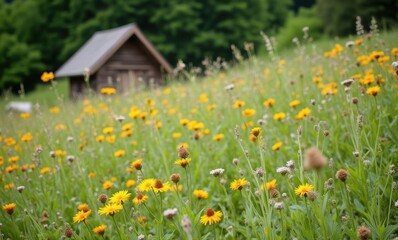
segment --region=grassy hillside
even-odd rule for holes
[[[30,114],[6,113],[1,121],[1,205],[1,233],[10,238],[42,239],[46,238],[55,239],[64,236],[79,239],[101,238],[101,232],[105,239],[136,239],[140,236],[167,239],[357,239],[390,239],[397,236],[397,209],[393,205],[397,199],[395,166],[397,153],[398,77],[391,64],[398,59],[398,47],[395,42],[397,31],[389,34],[318,43],[303,43],[294,49],[279,52],[270,46],[266,57],[252,57],[227,70],[220,69],[218,64],[208,65],[208,78],[200,79],[186,72],[187,82],[175,82],[165,88],[123,96],[117,94],[101,95],[76,103],[57,100],[64,90],[46,89],[37,93],[35,101],[46,103]],[[355,41],[350,48],[344,44],[349,40]]]

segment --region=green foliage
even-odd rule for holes
[[[309,37],[312,39],[318,39],[322,36],[323,32],[322,25],[316,14],[316,8],[312,7],[314,8],[309,9],[301,8],[297,16],[290,16],[287,21],[285,26],[280,29],[277,36],[277,40],[279,49],[287,47],[293,46],[292,39],[297,38],[301,41],[304,34],[303,29],[305,26],[309,28]],[[303,40],[308,40],[307,38]]]
[[[355,20],[358,15],[363,19],[363,26],[369,26],[372,17],[375,17],[380,24],[380,26],[389,29],[397,27],[398,15],[398,1],[394,0],[336,0],[332,1],[326,0],[318,0],[317,3],[318,13],[322,23],[325,32],[330,35],[335,36],[341,36],[350,34],[355,31]]]
[[[154,1],[140,0],[131,1],[119,0],[90,0],[86,1],[72,0],[56,0],[52,1],[40,0],[15,0],[8,4],[1,2],[0,11],[0,30],[15,35],[19,42],[26,45],[33,55],[41,54],[40,60],[34,59],[42,65],[41,70],[31,66],[26,69],[30,76],[36,76],[37,81],[29,81],[33,83],[37,82],[41,72],[47,70],[55,70],[89,39],[94,32],[136,22],[159,51],[174,65],[178,59],[198,64],[206,57],[215,57],[220,56],[228,59],[231,55],[230,45],[234,44],[242,48],[244,41],[250,41],[260,44],[261,39],[259,35],[259,31],[274,32],[283,25],[291,0],[270,0],[266,1],[256,0],[241,2],[226,0],[216,2],[211,0],[201,1],[187,0]],[[18,62],[10,62],[12,66]],[[0,91],[5,90],[1,86]]]
[[[6,90],[10,90],[15,92],[19,89],[19,85],[22,84],[28,89],[33,87],[31,76],[31,72],[37,71],[43,68],[43,66],[40,62],[40,52],[36,51],[31,51],[29,47],[25,44],[18,41],[16,36],[10,34],[4,33],[0,35],[0,55],[2,56],[0,59],[0,69],[2,69],[2,73],[0,75],[0,89]]]

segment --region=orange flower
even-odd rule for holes
[[[54,79],[54,73],[52,72],[43,72],[41,76],[41,80],[44,82],[46,82],[50,81]]]

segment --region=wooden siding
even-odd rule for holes
[[[97,74],[96,83],[97,83],[96,87],[98,92],[102,87],[114,86],[120,92],[127,92],[132,89],[139,90],[153,84],[158,85],[162,85],[162,78],[161,67],[158,62],[138,39],[136,36],[132,36],[126,43],[121,46],[99,70]]]

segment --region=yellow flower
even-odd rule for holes
[[[103,236],[107,227],[106,225],[102,225],[95,227],[93,230],[93,232],[102,236],[102,234]]]
[[[290,107],[293,107],[294,108],[300,104],[300,101],[298,100],[294,100],[289,103]]]
[[[10,204],[3,205],[3,210],[5,211],[10,215],[13,213],[16,206],[16,204],[14,203],[8,203]]]
[[[52,72],[43,72],[41,76],[41,80],[44,82],[46,82],[50,81],[54,79],[54,73]]]
[[[7,146],[11,146],[16,144],[16,142],[12,137],[8,137],[3,141],[5,142]]]
[[[73,217],[73,221],[74,223],[85,222],[88,217],[91,213],[91,210],[90,210],[86,212],[84,211],[80,211]]]
[[[179,165],[184,168],[186,168],[186,167],[189,163],[191,160],[191,158],[186,158],[184,159],[177,160],[176,159],[175,164]]]
[[[113,183],[112,182],[108,180],[109,181],[105,181],[103,184],[103,188],[106,190],[110,189],[112,187]]]
[[[380,87],[378,86],[373,86],[375,87],[371,87],[367,89],[366,94],[373,95],[373,96],[377,96],[377,95],[380,91]]]
[[[296,120],[299,120],[304,118],[305,117],[310,116],[308,115],[312,112],[311,111],[309,108],[305,108],[301,110],[295,117]]]
[[[16,163],[19,159],[19,156],[12,156],[8,158],[8,161],[12,163]]]
[[[221,221],[222,213],[221,211],[214,211],[213,209],[209,208],[208,208],[203,216],[201,216],[200,221],[203,225],[211,225],[213,224]]]
[[[51,113],[59,113],[60,112],[60,108],[56,106],[49,109],[50,114]]]
[[[155,179],[151,178],[147,179],[145,179],[139,183],[139,186],[138,184],[137,189],[141,192],[146,192],[150,190],[151,190],[155,183]]]
[[[179,132],[176,132],[172,134],[172,138],[176,139],[181,137],[183,135]]]
[[[207,191],[203,190],[194,190],[193,193],[197,199],[204,199],[208,198],[209,195]]]
[[[88,176],[91,177],[95,177],[96,175],[96,173],[94,172],[90,172]]]
[[[103,142],[105,138],[104,135],[100,135],[96,137],[96,141],[99,142]]]
[[[129,199],[129,198],[131,194],[130,192],[129,194],[127,190],[124,190],[114,193],[110,199],[110,203],[115,204],[122,204]]]
[[[26,119],[30,117],[30,114],[28,113],[21,113],[20,116],[21,118]]]
[[[113,132],[113,128],[111,127],[107,127],[103,129],[103,134],[109,134]]]
[[[190,121],[189,120],[184,118],[185,119],[181,119],[180,122],[180,123],[182,126],[186,126]]]
[[[233,106],[235,107],[233,108],[239,108],[244,106],[245,104],[245,102],[243,101],[237,100],[235,101]]]
[[[279,121],[280,121],[286,117],[286,114],[282,112],[278,112],[280,113],[276,113],[273,117],[274,120]]]
[[[142,161],[144,160],[140,159],[139,159],[135,160],[135,161],[131,163],[131,168],[133,168],[137,170],[141,170],[142,168]]]
[[[264,102],[263,105],[267,107],[271,107],[275,104],[275,100],[272,98],[270,98]]]
[[[275,189],[277,184],[277,180],[275,179],[272,180],[268,182],[266,182],[266,186],[267,190],[270,190]]]
[[[313,190],[314,188],[313,186],[307,183],[303,185],[299,185],[295,190],[295,194],[301,197],[306,197],[309,191]]]
[[[207,96],[207,94],[201,94],[199,98],[199,102],[202,103],[208,102],[209,100]]]
[[[24,142],[28,142],[32,140],[32,138],[33,138],[31,133],[29,132],[25,134],[21,137],[21,141]]]
[[[98,213],[101,215],[108,215],[112,216],[118,212],[123,209],[123,206],[119,204],[108,204],[103,207],[99,209]]]
[[[242,115],[244,115],[246,117],[250,117],[254,115],[256,113],[255,109],[244,109],[246,110],[242,111]]]
[[[107,142],[111,144],[115,142],[116,138],[115,135],[111,135],[106,137]]]
[[[79,204],[77,208],[79,211],[83,211],[86,212],[90,210],[88,204],[84,203],[80,204]]]
[[[183,187],[181,184],[177,184],[179,185],[172,185],[170,189],[171,192],[177,192],[178,190],[178,192],[182,191]]]
[[[259,137],[257,136],[261,135],[261,128],[257,127],[255,128],[253,128],[250,133],[252,135],[256,137]]]
[[[272,151],[273,150],[276,151],[274,150],[279,150],[283,144],[280,140],[279,142],[275,143],[272,147]]]
[[[104,87],[106,88],[101,88],[100,92],[103,94],[110,95],[114,94],[116,93],[116,89],[111,87]]]
[[[115,152],[114,155],[116,157],[121,157],[125,155],[125,151],[123,150],[119,150]]]
[[[218,134],[214,136],[213,137],[214,142],[215,141],[219,141],[223,139],[224,138],[224,134]]]
[[[238,179],[233,181],[230,185],[230,188],[233,190],[240,190],[249,182],[244,178],[240,179]]]
[[[133,198],[133,203],[139,205],[143,204],[144,203],[148,200],[149,197],[148,196],[141,193],[138,193],[134,199]]]
[[[50,167],[45,167],[41,169],[40,172],[41,175],[48,173],[52,170],[51,169]]]
[[[126,187],[129,188],[135,185],[136,181],[135,183],[135,180],[129,179],[126,183]]]
[[[157,179],[154,184],[153,186],[153,190],[155,193],[162,192],[168,192],[166,191],[170,190],[170,184],[168,182],[162,183],[162,181],[158,179]]]

